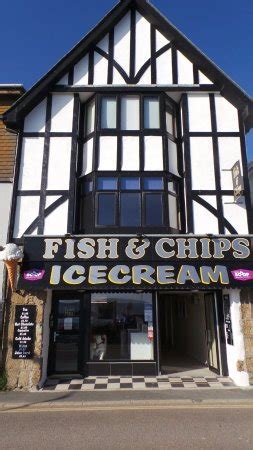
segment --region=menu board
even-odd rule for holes
[[[36,309],[36,305],[16,305],[15,310],[14,338],[13,339],[13,359],[32,359],[34,355],[35,329]]]
[[[225,321],[226,339],[228,344],[233,345],[233,337],[232,322],[231,318],[230,301],[229,295],[225,295],[223,296],[224,306],[224,317]]]

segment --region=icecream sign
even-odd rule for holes
[[[210,288],[230,286],[253,285],[253,260],[251,236],[214,236],[170,235],[109,235],[87,235],[89,236],[47,237],[26,236],[24,242],[24,258],[18,288],[31,290],[40,288],[59,289],[111,290],[142,289],[148,290],[157,289],[174,289],[179,287],[184,289],[201,288],[205,289]]]

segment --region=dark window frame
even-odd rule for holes
[[[75,232],[78,233],[114,232],[118,229],[121,233],[132,232],[162,232],[179,233],[185,231],[184,214],[183,171],[181,140],[181,130],[179,106],[170,98],[164,93],[142,93],[137,91],[130,93],[123,93],[118,91],[111,93],[98,93],[89,98],[86,103],[82,105],[80,118],[84,126],[85,109],[88,104],[95,99],[95,130],[86,137],[84,131],[80,133],[79,146],[79,155],[77,167],[78,180],[77,184],[76,211],[77,209]],[[121,227],[117,219],[115,226],[99,226],[95,218],[96,196],[96,190],[95,179],[100,176],[133,178],[138,177],[163,177],[167,176],[169,179],[177,181],[178,185],[178,190],[176,195],[172,192],[169,193],[176,196],[179,213],[180,230],[169,227],[168,202],[168,185],[164,182],[163,198],[164,222],[164,226],[143,226],[143,217],[141,227]],[[153,171],[144,171],[144,137],[150,135],[162,137],[163,145],[164,170],[152,172]],[[121,170],[121,160],[122,136],[138,136],[140,140],[140,166],[139,171],[129,171]],[[121,130],[120,126],[121,122],[121,98],[127,96],[139,96],[140,100],[140,130]],[[100,136],[116,136],[118,141],[117,144],[117,169],[114,171],[98,171],[99,151],[99,142]],[[117,125],[116,129],[101,129],[101,103],[103,98],[116,97]],[[159,110],[160,118],[160,129],[152,129],[144,128],[144,98],[159,98],[160,104]],[[81,175],[83,148],[83,144],[93,137],[93,155],[92,172],[86,175]],[[168,150],[168,139],[172,141],[177,145],[178,151],[178,170],[179,176],[175,175],[169,171]],[[83,180],[93,180],[93,191],[87,195],[85,201],[87,210],[92,212],[85,221],[85,226],[81,226],[82,209],[81,205],[84,201],[84,197],[81,193]],[[176,131],[175,136],[167,132],[166,123],[166,108],[173,114]],[[119,199],[117,199],[117,210],[119,210]],[[133,190],[124,192],[136,192]]]

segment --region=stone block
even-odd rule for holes
[[[19,291],[14,293],[13,293],[7,302],[6,315],[6,323],[5,328],[8,332],[4,336],[5,369],[7,374],[9,389],[21,389],[26,390],[30,389],[38,384],[41,378],[42,358],[42,339],[44,306],[46,302],[46,292],[42,291],[31,293],[33,294],[23,291]],[[21,360],[12,358],[12,349],[14,333],[15,310],[15,306],[20,304],[25,305],[36,305],[36,322],[35,335],[34,358],[30,360]]]

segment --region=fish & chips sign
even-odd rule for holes
[[[67,289],[110,290],[143,289],[147,290],[156,289],[174,289],[179,287],[184,289],[225,287],[226,286],[240,286],[253,285],[253,261],[251,245],[251,236],[229,236],[161,235],[112,235],[108,236],[96,235],[87,236],[47,237],[26,236],[24,240],[24,250],[25,256],[21,269],[18,288],[23,289]]]

